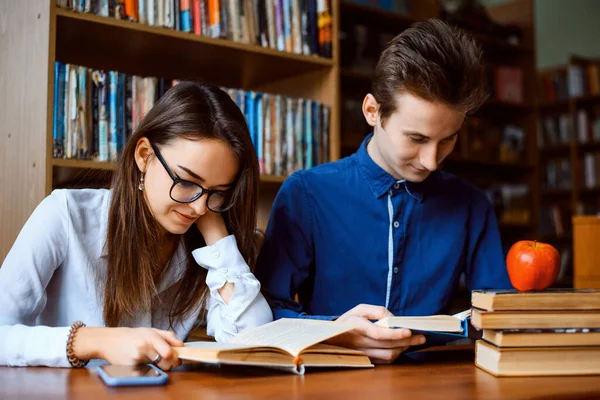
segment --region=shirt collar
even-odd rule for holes
[[[404,180],[397,180],[373,161],[367,151],[367,145],[373,136],[371,132],[363,141],[356,154],[359,170],[373,193],[378,198],[380,198],[389,192],[393,188],[399,190],[404,190],[412,197],[416,199],[419,203],[423,202],[429,177],[424,181],[419,183],[411,182]]]

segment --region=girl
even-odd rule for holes
[[[82,367],[92,358],[103,359],[113,364],[153,363],[166,371],[180,363],[170,346],[181,346],[204,307],[207,311],[207,332],[219,341],[225,341],[237,333],[272,320],[271,310],[260,292],[260,285],[248,267],[255,259],[254,233],[259,179],[257,161],[244,116],[227,94],[216,87],[184,81],[168,91],[148,114],[126,145],[109,190],[56,190],[39,205],[25,225],[0,270],[0,365],[28,366]]]

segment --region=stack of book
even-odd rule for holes
[[[475,362],[478,367],[496,376],[576,375],[600,374],[600,290],[586,289],[553,289],[540,292],[520,292],[508,290],[496,291],[473,291],[472,296],[471,324],[477,329],[483,329],[483,340],[477,341]]]

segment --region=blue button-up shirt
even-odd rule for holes
[[[330,319],[340,315],[361,303],[384,306],[395,315],[431,315],[445,312],[464,272],[468,289],[510,288],[497,224],[492,207],[484,193],[469,183],[449,173],[437,170],[421,183],[398,181],[371,160],[366,148],[370,135],[353,156],[308,170],[296,172],[284,182],[274,202],[264,244],[255,271],[276,318],[299,317]],[[299,302],[294,301],[297,293]]]

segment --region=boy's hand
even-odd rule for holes
[[[404,351],[410,346],[419,345],[425,343],[425,339],[423,335],[418,335],[412,336],[411,330],[405,329],[392,329],[375,325],[369,320],[379,320],[388,316],[394,316],[384,307],[364,304],[360,304],[335,320],[343,323],[353,325],[354,329],[327,341],[327,343],[340,346],[364,351],[373,363],[379,364],[384,363],[391,363]]]

